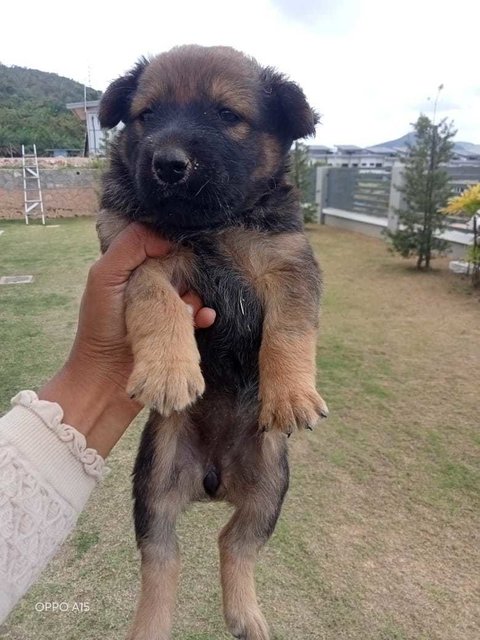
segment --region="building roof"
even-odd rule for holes
[[[394,150],[393,148],[386,146],[377,145],[374,147],[368,147],[364,150],[371,154],[388,155],[394,156],[398,154],[398,150]]]
[[[364,152],[362,148],[355,145],[336,145],[336,147],[339,152],[348,153],[359,153]]]
[[[93,113],[97,113],[100,102],[100,100],[95,100],[91,101],[86,101],[71,103],[67,103],[66,107],[74,112],[75,114],[80,120],[85,121],[86,119],[85,114],[86,112]]]
[[[323,145],[308,145],[311,152],[324,153],[334,153],[333,149],[327,146]]]

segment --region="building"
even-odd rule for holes
[[[408,150],[408,145],[414,142],[415,134],[412,132],[398,139],[364,148],[353,145],[337,145],[333,148],[319,145],[309,145],[309,155],[312,163],[316,162],[333,167],[386,168],[391,168],[396,159],[401,158]],[[478,167],[480,163],[480,145],[464,142],[454,142],[453,158],[451,164],[460,167]]]
[[[99,100],[85,102],[67,103],[67,108],[71,110],[81,120],[86,123],[86,135],[84,153],[85,156],[92,156],[105,155],[105,147],[110,135],[108,131],[102,129],[98,118]]]
[[[312,162],[319,162],[327,166],[336,167],[349,167],[374,168],[391,167],[395,160],[396,154],[390,150],[381,151],[377,152],[367,148],[363,148],[353,145],[338,145],[333,149],[325,146],[315,145],[309,145],[309,155]]]

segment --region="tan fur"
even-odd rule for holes
[[[161,549],[156,546],[144,545],[142,549],[142,573],[141,593],[132,627],[128,636],[129,640],[170,640],[175,604],[175,599],[180,569],[180,557],[177,549],[171,556],[161,555]]]
[[[317,310],[312,304],[312,297],[305,283],[305,272],[299,258],[307,243],[303,234],[285,233],[267,237],[259,232],[245,229],[235,229],[224,232],[225,245],[240,267],[249,274],[257,292],[265,307],[265,314],[259,359],[260,375],[260,397],[262,404],[260,419],[260,426],[267,429],[274,428],[289,434],[295,425],[300,429],[315,426],[321,413],[328,415],[328,407],[315,388],[315,368]]]
[[[127,384],[127,393],[149,407],[157,409],[162,415],[168,415],[173,411],[180,411],[194,402],[203,392],[205,387],[199,364],[200,357],[194,336],[193,318],[188,308],[179,297],[178,293],[187,290],[188,274],[192,261],[192,251],[182,247],[178,247],[164,259],[148,259],[132,274],[126,290],[126,324],[134,359],[134,369]],[[103,210],[99,215],[97,224],[102,250],[106,250],[111,242],[127,225],[111,211]]]
[[[156,102],[162,100],[183,104],[203,98],[235,111],[248,120],[256,115],[256,101],[251,86],[251,73],[254,63],[232,49],[221,47],[214,47],[207,49],[193,47],[188,54],[190,58],[187,72],[184,63],[184,52],[179,56],[180,49],[174,49],[153,59],[143,73],[132,103],[132,113],[134,117]],[[223,52],[220,60],[216,54],[219,50]],[[208,77],[205,78],[205,68],[208,68]]]
[[[103,209],[98,213],[96,226],[102,253],[106,251],[115,237],[128,226],[128,221],[114,212],[106,209]]]
[[[180,566],[180,557],[175,527],[178,516],[186,507],[202,490],[202,468],[198,461],[185,464],[179,474],[178,484],[168,492],[163,489],[168,486],[179,459],[185,459],[185,453],[182,449],[186,432],[189,427],[189,418],[186,412],[172,414],[168,419],[157,416],[153,475],[158,491],[146,492],[147,506],[152,518],[152,530],[156,533],[141,545],[141,572],[142,576],[141,591],[129,639],[134,640],[170,640]]]
[[[224,613],[225,619],[230,632],[236,637],[246,637],[250,640],[269,640],[269,633],[266,621],[258,606],[255,590],[254,573],[256,554],[250,557],[241,553],[231,553],[221,537],[220,542],[220,566]],[[247,630],[248,636],[244,635]]]
[[[159,261],[151,259],[144,262],[131,276],[126,293],[126,322],[135,364],[127,386],[127,393],[149,407],[154,408],[164,415],[168,415],[173,411],[180,411],[194,402],[203,392],[205,387],[199,364],[200,357],[194,336],[193,317],[188,308],[178,296],[178,292],[171,284],[173,273],[178,266],[178,259],[161,260],[163,268],[159,268]]]
[[[151,502],[149,506],[153,513],[160,508],[161,518],[174,519],[183,508],[199,495],[203,495],[203,469],[200,460],[189,460],[178,473],[178,481],[175,491],[165,493],[164,488],[169,485],[170,479],[176,472],[174,467],[190,444],[189,435],[191,424],[189,413],[185,412],[176,412],[167,418],[157,416],[157,431],[154,446],[155,452],[153,473],[159,493],[151,491]]]
[[[316,337],[314,333],[291,336],[281,329],[281,322],[278,317],[272,313],[266,320],[259,359],[260,367],[260,387],[261,411],[259,421],[261,427],[277,429],[289,434],[295,426],[299,429],[308,427],[313,428],[322,414],[328,415],[327,405],[315,389],[315,349]]]
[[[243,140],[248,137],[250,131],[250,127],[245,122],[241,122],[233,126],[228,129],[228,134],[235,140],[239,141]]]
[[[285,447],[285,435],[276,431],[271,431],[263,433],[262,449],[263,467],[263,471],[266,475],[266,477],[270,478],[271,482],[277,484],[280,480],[279,462],[282,452]]]
[[[281,154],[281,149],[278,140],[273,136],[269,134],[262,134],[262,148],[261,157],[257,167],[253,173],[254,177],[259,178],[266,177],[274,175],[280,164],[282,155]]]
[[[248,640],[270,640],[268,625],[258,605],[255,588],[254,568],[258,553],[265,540],[257,532],[265,528],[265,521],[269,519],[276,508],[271,499],[271,486],[279,486],[284,480],[284,473],[279,462],[285,446],[285,436],[277,431],[261,435],[261,453],[258,463],[258,476],[265,480],[255,483],[249,491],[245,484],[238,486],[228,484],[228,498],[236,507],[236,511],[219,536],[220,566],[224,613],[228,628],[235,637],[248,638]]]
[[[232,110],[249,121],[258,113],[255,104],[255,97],[249,83],[242,82],[240,78],[231,76],[227,71],[223,76],[218,76],[213,78],[208,89],[208,94],[212,103]]]

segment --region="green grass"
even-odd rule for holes
[[[477,640],[480,622],[478,533],[480,500],[480,438],[478,428],[480,361],[480,306],[475,296],[467,295],[462,281],[448,273],[445,260],[435,261],[436,273],[419,275],[398,258],[388,255],[381,241],[331,229],[311,227],[310,236],[324,269],[326,284],[318,356],[318,385],[332,413],[317,431],[291,438],[292,484],[276,531],[262,554],[257,571],[258,595],[272,630],[272,640]],[[131,517],[130,475],[143,417],[135,423],[108,459],[112,472],[93,495],[76,528],[44,574],[0,629],[5,640],[116,639],[125,637],[138,589],[138,560]],[[63,362],[74,335],[79,303],[89,265],[98,255],[93,219],[62,220],[58,229],[0,221],[0,275],[34,274],[34,284],[0,287],[1,403],[6,411],[9,398],[22,388],[38,388]],[[231,512],[226,505],[194,505],[179,523],[183,562],[174,640],[227,640],[221,609],[216,536]],[[89,602],[89,613],[49,614],[34,611],[36,601]]]
[[[72,542],[75,547],[76,551],[76,557],[79,558],[85,554],[88,550],[99,542],[100,536],[99,532],[97,530],[85,531],[79,530],[77,524],[77,529],[73,538]]]
[[[74,335],[79,303],[85,282],[88,266],[96,259],[98,252],[95,236],[94,220],[90,219],[61,220],[59,227],[48,228],[33,222],[28,227],[22,222],[0,222],[0,228],[6,231],[0,237],[0,275],[34,275],[34,284],[2,286],[0,290],[1,353],[0,394],[3,403],[19,389],[40,384],[59,366],[67,353]]]

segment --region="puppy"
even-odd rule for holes
[[[126,125],[114,141],[104,182],[98,228],[102,251],[129,222],[141,221],[176,243],[167,258],[147,260],[131,277],[126,294],[126,323],[135,361],[127,392],[151,408],[134,468],[134,512],[136,536],[142,559],[142,589],[130,637],[135,640],[170,640],[180,560],[175,530],[176,518],[192,501],[226,500],[234,506],[234,514],[219,536],[224,615],[231,634],[244,640],[269,640],[268,627],[255,598],[254,565],[257,552],[272,534],[288,487],[287,437],[296,429],[311,428],[328,410],[315,388],[315,351],[321,281],[319,270],[303,231],[298,195],[286,178],[289,150],[294,140],[314,134],[316,117],[300,88],[280,74],[228,47],[181,46],[149,60],[143,59],[128,73],[111,84],[100,102],[101,127],[112,128],[121,121]],[[177,293],[194,289],[218,315],[212,328],[195,333],[191,314]]]

